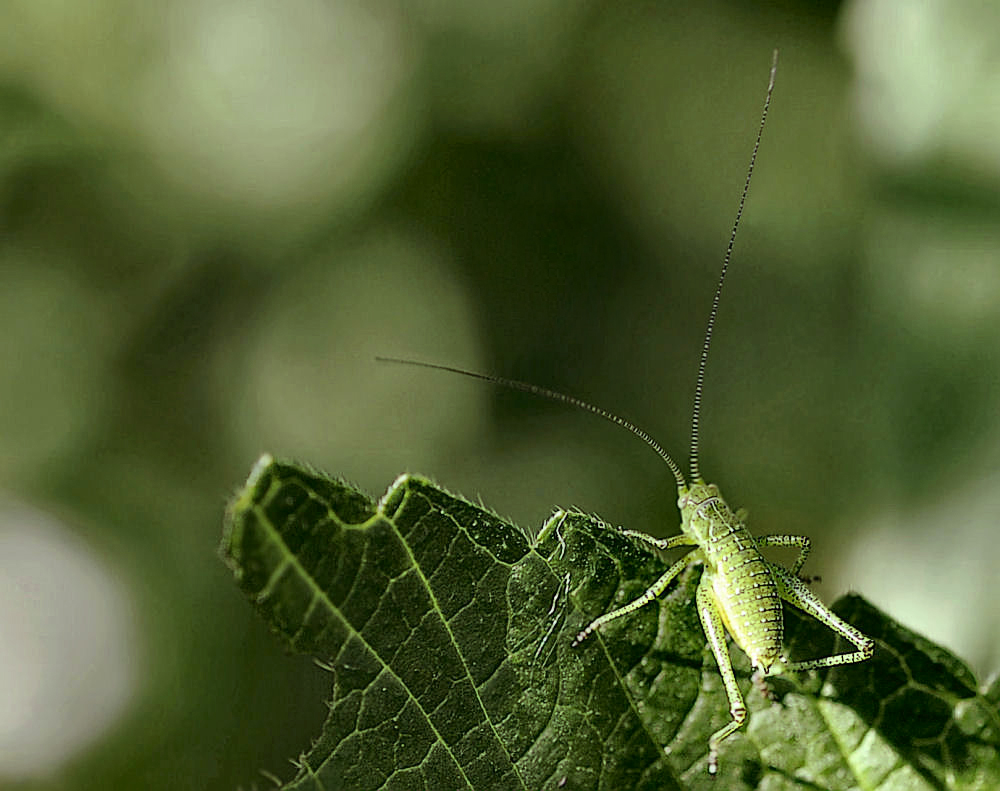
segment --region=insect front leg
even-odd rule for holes
[[[667,550],[682,546],[697,546],[697,542],[693,539],[683,533],[663,539],[657,539],[642,531],[626,529],[619,529],[617,532],[621,535],[636,539],[658,550]]]
[[[581,643],[592,633],[604,624],[635,611],[659,596],[668,586],[673,579],[688,565],[692,562],[691,553],[687,553],[684,557],[676,562],[648,589],[638,598],[619,608],[603,615],[594,620],[584,629],[578,633],[572,643],[573,648]]]
[[[806,561],[811,550],[811,542],[809,537],[797,535],[765,535],[754,537],[758,547],[773,546],[794,546],[799,548],[799,554],[790,571],[792,575],[797,576],[800,570]]]
[[[726,633],[709,574],[703,573],[697,592],[696,598],[698,613],[709,644],[716,660],[729,702],[732,721],[714,733],[709,739],[708,772],[714,776],[718,769],[718,750],[719,744],[742,726],[746,720],[747,714],[744,699],[737,683],[726,641]]]
[[[798,671],[856,663],[870,659],[874,652],[874,641],[826,607],[814,593],[801,580],[788,570],[778,565],[768,563],[769,567],[777,584],[780,597],[794,606],[810,615],[855,645],[858,650],[852,652],[785,664],[784,671]]]

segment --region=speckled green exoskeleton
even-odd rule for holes
[[[731,720],[710,737],[708,747],[708,772],[717,773],[719,745],[745,723],[747,715],[744,699],[737,683],[726,641],[726,631],[747,655],[759,677],[860,662],[873,656],[874,642],[825,606],[798,575],[811,549],[809,537],[793,535],[752,535],[747,527],[745,510],[734,510],[725,502],[717,485],[705,482],[700,473],[698,460],[699,418],[708,354],[723,287],[746,198],[774,86],[777,62],[775,51],[764,106],[736,216],[709,315],[696,382],[690,449],[690,484],[676,463],[648,433],[621,417],[573,397],[524,382],[438,365],[394,358],[378,359],[462,374],[562,402],[590,412],[626,428],[650,446],[666,462],[676,480],[682,533],[660,540],[638,531],[622,530],[624,534],[660,551],[690,546],[691,550],[667,569],[640,597],[595,619],[576,635],[572,645],[578,646],[603,625],[634,612],[663,594],[675,577],[690,564],[699,563],[704,567],[696,595],[697,612],[721,675],[729,702]],[[854,651],[803,661],[790,661],[783,649],[783,601],[809,614],[857,647]],[[760,550],[774,546],[798,548],[798,557],[789,569],[765,559]]]

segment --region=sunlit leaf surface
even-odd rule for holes
[[[726,697],[691,603],[698,573],[693,567],[659,600],[574,648],[571,639],[593,617],[640,594],[665,568],[663,561],[590,516],[557,511],[535,540],[495,515],[414,476],[401,476],[378,503],[341,481],[264,455],[229,510],[222,552],[259,613],[297,651],[313,655],[333,672],[329,716],[314,744],[298,759],[299,774],[284,787],[298,789],[837,789],[989,789],[1000,787],[1000,723],[995,689],[982,695],[971,672],[953,656],[895,623],[857,596],[845,597],[834,608],[879,642],[874,660],[795,679],[773,679],[771,702],[750,683],[746,658],[733,651],[752,713],[747,729],[722,745],[719,778],[708,777],[705,760],[708,735],[728,719]],[[792,657],[805,658],[839,650],[825,627],[790,613],[786,630]]]

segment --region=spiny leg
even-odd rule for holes
[[[732,721],[714,733],[709,739],[708,772],[714,776],[718,769],[718,750],[719,744],[742,726],[747,717],[744,699],[737,683],[726,641],[726,633],[708,574],[703,575],[698,587],[696,599],[699,616],[709,644],[716,660],[729,702]]]
[[[578,633],[572,643],[573,648],[581,643],[598,628],[611,621],[635,611],[659,596],[667,588],[670,583],[685,567],[691,563],[691,553],[687,553],[684,557],[676,562],[648,589],[641,596],[621,607],[605,614],[592,621],[587,627]]]
[[[794,606],[810,615],[855,645],[858,650],[851,652],[787,664],[784,669],[791,672],[856,663],[870,659],[874,652],[874,641],[845,621],[824,605],[818,597],[799,579],[788,570],[778,565],[768,563],[777,584],[780,597]]]
[[[758,547],[771,546],[794,546],[799,548],[799,554],[791,569],[791,574],[797,576],[800,570],[804,564],[811,550],[811,542],[809,537],[797,535],[765,535],[754,537]]]
[[[666,538],[659,539],[641,531],[626,529],[620,529],[616,531],[621,535],[639,540],[641,542],[660,550],[667,550],[682,546],[697,546],[697,541],[684,534],[680,534]]]

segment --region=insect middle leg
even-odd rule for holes
[[[649,588],[638,598],[619,608],[600,616],[578,633],[572,643],[573,647],[577,646],[598,628],[607,623],[635,611],[653,600],[663,593],[673,579],[693,560],[692,555],[698,550],[693,550],[669,567],[667,571]]]
[[[792,575],[797,576],[800,570],[806,561],[811,549],[811,542],[808,536],[792,535],[764,535],[755,537],[755,541],[758,547],[773,546],[794,546],[799,548],[799,554],[790,571]]]

